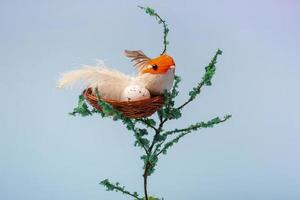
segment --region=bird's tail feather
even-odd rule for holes
[[[109,99],[120,100],[121,95],[125,87],[129,85],[132,78],[116,70],[110,69],[103,66],[85,66],[81,69],[68,72],[62,74],[58,82],[58,88],[64,88],[68,86],[72,86],[77,83],[82,83],[85,87],[98,88],[100,95],[104,98]]]

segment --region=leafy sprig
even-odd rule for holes
[[[81,94],[78,99],[78,103],[77,107],[74,108],[73,111],[69,113],[69,114],[73,116],[80,115],[84,117],[90,115],[92,115],[92,111],[90,111],[88,106],[85,101],[84,96]]]
[[[159,14],[157,14],[157,13],[154,9],[150,7],[146,7],[138,6],[140,8],[145,11],[148,15],[153,16],[155,17],[159,24],[163,24],[163,43],[164,47],[162,53],[160,54],[164,54],[166,52],[167,48],[168,44],[169,46],[169,41],[167,41],[167,36],[169,32],[169,29],[167,24],[166,21],[161,18]]]
[[[210,62],[205,68],[205,72],[203,76],[201,81],[189,92],[189,99],[177,108],[178,109],[180,110],[196,98],[201,92],[201,90],[204,85],[209,86],[212,84],[211,81],[215,73],[216,69],[216,65],[218,56],[221,55],[222,55],[222,51],[219,49],[218,49]]]
[[[124,194],[129,195],[133,197],[138,200],[143,200],[143,198],[140,198],[138,193],[136,192],[134,192],[132,193],[126,190],[125,191],[125,186],[120,186],[120,184],[121,183],[117,182],[114,184],[112,183],[107,179],[104,180],[99,183],[99,184],[103,185],[106,189],[108,191],[113,191],[120,192]]]
[[[158,152],[156,154],[157,156],[161,154],[161,153],[166,154],[168,149],[178,142],[182,137],[188,134],[198,130],[201,128],[211,128],[215,125],[226,121],[227,120],[231,117],[231,115],[227,115],[222,119],[221,119],[218,117],[215,118],[207,122],[200,122],[189,126],[189,127],[181,129],[175,129],[171,131],[168,131],[162,134],[162,135],[163,138],[167,138],[167,136],[172,135],[177,133],[181,133],[180,134],[170,141],[165,143],[164,147],[160,150],[159,151],[159,147],[162,145],[160,143],[158,144],[159,146],[157,149]]]

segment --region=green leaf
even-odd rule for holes
[[[205,73],[202,79],[205,85],[210,86],[212,84],[211,81],[214,74],[215,74],[216,68],[217,59],[219,55],[222,55],[222,52],[219,48],[211,61],[208,66],[205,67]]]
[[[72,112],[68,113],[73,116],[80,115],[84,117],[90,115],[92,115],[92,113],[89,109],[88,105],[86,104],[84,96],[81,94],[78,99],[78,103],[77,107],[74,108]]]
[[[170,113],[170,118],[173,119],[179,119],[182,115],[180,110],[179,109],[175,109],[175,108],[171,110]]]
[[[147,8],[145,9],[146,13],[150,15],[151,16],[155,15],[155,10],[149,7],[145,7]]]
[[[146,118],[142,120],[147,124],[151,126],[156,126],[156,121],[154,119]]]

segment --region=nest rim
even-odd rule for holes
[[[125,116],[129,118],[143,118],[148,117],[155,113],[157,111],[163,106],[164,102],[164,96],[162,95],[151,95],[151,97],[150,98],[134,101],[121,101],[109,99],[101,98],[101,99],[107,103],[111,104],[115,109],[121,112]],[[86,88],[82,93],[84,97],[90,105],[97,109],[99,112],[103,112],[101,107],[98,103],[98,97],[94,94],[93,93],[92,88]]]

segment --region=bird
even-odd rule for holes
[[[152,59],[145,55],[143,51],[139,50],[134,51],[126,50],[124,52],[126,57],[130,58],[137,70],[137,75],[133,76],[127,75],[117,70],[107,67],[103,63],[99,66],[84,66],[80,69],[62,73],[58,83],[58,88],[63,88],[74,85],[74,84],[79,82],[83,83],[86,87],[91,88],[94,94],[97,88],[102,99],[106,99],[120,101],[135,101],[149,98],[156,95],[161,95],[166,91],[170,90],[172,87],[175,75],[175,63],[173,58],[165,53],[158,56]]]

